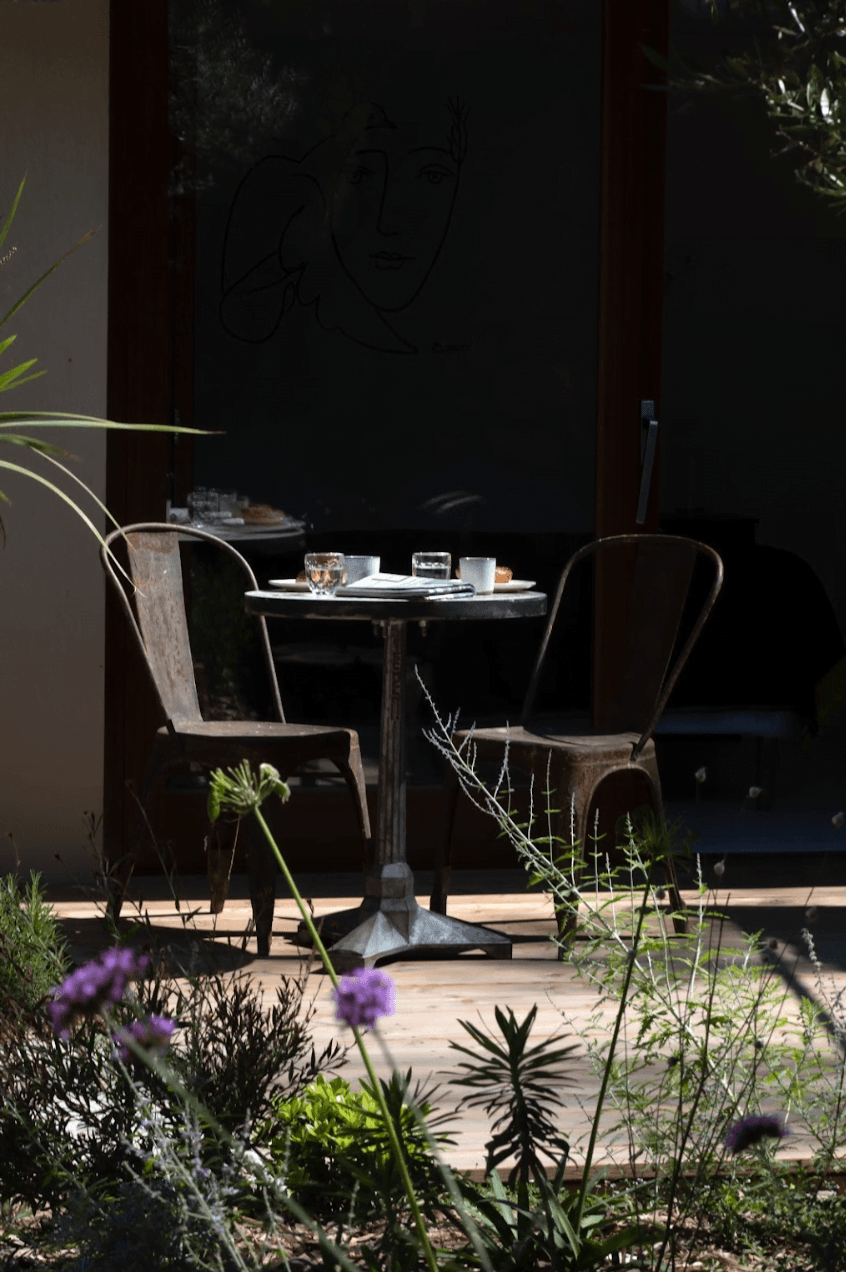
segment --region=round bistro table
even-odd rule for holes
[[[436,950],[454,954],[469,948],[478,948],[492,957],[511,957],[512,943],[506,935],[421,908],[415,898],[413,874],[406,860],[406,786],[404,756],[406,629],[409,622],[500,620],[544,616],[547,606],[546,594],[535,592],[499,592],[491,595],[424,600],[418,599],[317,598],[310,593],[279,591],[250,591],[245,594],[246,612],[267,617],[326,621],[359,620],[377,624],[384,637],[376,841],[374,859],[365,876],[364,898],[359,906],[323,917],[323,931],[333,943],[329,950],[335,971],[344,972],[359,966],[372,966],[380,959],[415,950]]]

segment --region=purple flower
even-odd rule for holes
[[[734,1155],[760,1142],[764,1137],[779,1138],[785,1137],[790,1134],[781,1117],[774,1115],[748,1115],[732,1125],[726,1135],[725,1148]]]
[[[121,1030],[116,1034],[114,1039],[122,1059],[127,1060],[129,1056],[129,1050],[125,1040],[129,1036],[142,1046],[158,1054],[163,1054],[168,1048],[175,1026],[175,1022],[166,1017],[150,1014],[147,1018],[134,1021],[127,1030]]]
[[[56,988],[48,1009],[54,1030],[60,1038],[68,1038],[71,1026],[79,1015],[99,1015],[110,1006],[120,1001],[130,980],[138,979],[148,961],[147,956],[138,954],[128,947],[113,947],[71,973],[60,987]]]
[[[354,1027],[372,1027],[380,1016],[394,1015],[395,995],[395,985],[391,978],[380,969],[359,967],[340,979],[338,988],[332,991],[336,1002],[336,1019]]]

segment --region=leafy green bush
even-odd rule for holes
[[[32,872],[28,884],[21,886],[17,876],[12,874],[0,877],[0,1010],[7,1024],[20,1019],[22,1013],[31,1013],[65,975],[68,967],[66,948],[53,909],[45,902],[39,873]]]
[[[366,1083],[355,1093],[343,1078],[326,1079],[321,1074],[298,1097],[276,1101],[273,1121],[261,1129],[260,1140],[267,1144],[284,1177],[287,1188],[306,1205],[316,1209],[351,1208],[359,1218],[367,1218],[387,1201],[395,1209],[402,1194],[402,1183],[397,1174],[378,1101]],[[381,1085],[414,1184],[433,1183],[438,1193],[442,1190],[425,1137],[406,1098],[411,1083],[411,1070],[401,1079],[397,1073]],[[424,1120],[430,1117],[432,1105],[416,1091],[412,1098]],[[442,1144],[450,1141],[443,1133],[436,1138]]]

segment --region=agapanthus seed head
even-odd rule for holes
[[[721,878],[725,872],[725,860],[724,858],[713,864],[713,871],[716,876]]]
[[[663,887],[659,887],[655,889],[655,898],[659,901],[663,901],[666,897],[666,889]]]
[[[846,816],[843,811],[840,811],[831,817],[831,824],[836,828],[840,828],[843,827]]]
[[[698,784],[704,784],[707,779],[707,770],[705,766],[701,766],[694,774],[695,779]]]
[[[71,1026],[79,1016],[93,1016],[102,1013],[121,999],[129,982],[139,978],[148,962],[148,957],[127,947],[112,947],[88,963],[74,970],[54,992],[47,1009],[55,1032],[60,1038],[68,1039]]]
[[[762,793],[762,788],[754,785],[749,787],[748,794],[748,798],[751,800],[757,800]]]
[[[336,1019],[353,1027],[372,1027],[380,1017],[393,1015],[395,1007],[395,986],[393,980],[379,968],[356,968],[349,974],[341,977],[337,989],[333,990],[336,1006]]]
[[[728,1130],[725,1141],[725,1147],[733,1156],[757,1144],[767,1137],[779,1139],[789,1136],[789,1132],[781,1117],[777,1115],[749,1115],[734,1123]]]

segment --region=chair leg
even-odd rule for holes
[[[460,785],[454,770],[450,766],[448,770],[445,796],[446,806],[446,823],[443,835],[436,841],[433,887],[430,899],[430,910],[445,915],[447,914],[447,900],[452,871],[451,862],[451,854]]]
[[[274,913],[277,867],[275,858],[254,818],[250,816],[240,822],[240,831],[245,837],[248,882],[257,946],[258,957],[269,957]]]
[[[555,914],[559,937],[558,956],[559,961],[564,961],[573,943],[578,924],[578,890],[580,886],[584,861],[585,839],[587,828],[587,816],[589,809],[576,807],[574,832],[577,851],[574,855],[571,870],[572,889],[570,893],[570,905],[555,905]],[[568,807],[559,813],[555,829],[556,835],[561,841],[559,847],[568,845],[571,822],[571,813]]]
[[[123,853],[115,859],[111,853],[107,854],[104,868],[108,915],[114,924],[118,922],[129,883],[131,879],[145,830],[148,826],[147,809],[158,784],[164,774],[173,764],[154,747],[145,770],[135,816],[123,847]]]
[[[664,863],[664,868],[667,878],[667,882],[673,913],[673,923],[675,932],[680,935],[685,935],[687,931],[687,919],[680,895],[675,866],[673,859],[668,857]]]
[[[104,869],[104,878],[107,912],[112,923],[117,924],[120,916],[127,889],[134,869],[136,854],[135,850],[126,850],[121,857],[114,859],[110,855]],[[136,838],[132,829],[131,840]]]
[[[210,912],[215,915],[223,911],[229,888],[237,838],[237,832],[232,836],[231,843],[227,844],[222,843],[223,836],[220,822],[210,825],[206,838],[207,870],[210,894]]]
[[[356,748],[350,755],[350,762],[335,761],[335,766],[343,777],[352,795],[364,847],[363,854],[363,869],[365,873],[373,861],[373,847],[364,773],[359,750]]]
[[[672,909],[674,931],[679,935],[685,935],[687,931],[687,919],[680,895],[675,865],[671,856],[667,856],[662,864]],[[663,804],[660,783],[656,768],[653,772],[647,772],[650,787],[651,803],[654,816],[658,819],[662,819],[664,815]]]

